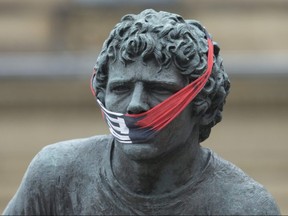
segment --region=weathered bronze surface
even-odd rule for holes
[[[45,147],[32,161],[17,192],[6,208],[4,214],[54,215],[59,214],[74,215],[149,214],[174,215],[178,214],[201,215],[275,215],[280,214],[277,206],[271,195],[259,184],[234,165],[215,154],[212,150],[203,147],[199,144],[208,138],[212,127],[221,121],[221,113],[230,88],[230,82],[222,64],[219,47],[214,41],[214,63],[212,73],[203,89],[191,103],[170,123],[150,141],[145,143],[120,143],[111,135],[98,136],[61,142]],[[202,75],[207,67],[207,40],[204,29],[199,22],[192,20],[185,20],[179,15],[151,10],[146,10],[137,15],[127,15],[117,24],[104,44],[95,66],[97,74],[92,82],[96,92],[96,96],[109,111],[122,113],[137,114],[148,111]]]

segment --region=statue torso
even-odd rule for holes
[[[253,180],[232,164],[224,160],[208,149],[202,148],[205,153],[206,161],[205,167],[201,174],[175,191],[159,196],[140,196],[122,187],[113,176],[110,163],[110,157],[113,140],[112,136],[100,136],[84,139],[64,142],[48,146],[37,155],[32,162],[25,176],[18,192],[12,200],[4,213],[9,214],[44,214],[87,215],[104,214],[108,215],[115,214],[147,214],[151,215],[156,214],[166,215],[177,214],[188,214],[192,215],[201,214],[264,214],[274,214],[278,211],[273,199],[262,186]],[[25,203],[21,200],[25,196]]]

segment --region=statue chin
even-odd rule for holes
[[[163,152],[159,152],[159,150],[155,144],[149,143],[138,143],[140,144],[135,143],[133,144],[119,144],[122,152],[130,159],[135,161],[148,160],[159,157],[162,153]]]

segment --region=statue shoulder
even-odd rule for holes
[[[230,187],[230,192],[228,196],[226,196],[231,198],[226,200],[229,207],[227,210],[228,213],[240,215],[281,215],[279,208],[271,194],[259,183],[251,180],[250,182],[247,182],[242,185],[235,185],[234,187]]]
[[[91,159],[96,160],[102,156],[101,153],[104,149],[108,147],[108,142],[111,137],[107,135],[99,135],[101,136],[96,136],[85,138],[69,140],[60,142],[46,146],[35,156],[30,165],[34,168],[37,167],[55,168],[59,167],[63,168],[67,166],[75,164],[75,163]]]
[[[249,202],[249,199],[247,199],[246,207],[247,205],[246,209],[251,209],[248,211],[243,212],[245,213],[249,213],[257,215],[281,215],[280,210],[275,200],[272,196],[261,184],[257,183],[257,187],[256,185],[254,191],[252,194]]]
[[[111,138],[111,136],[107,135],[98,135],[100,136],[95,136],[86,138],[76,139],[64,141],[49,145],[45,147],[35,156],[44,160],[48,159],[46,160],[57,162],[65,163],[70,161],[70,159],[73,160],[77,159],[77,157],[79,157],[84,154],[87,156],[94,153],[100,153],[102,149],[106,148],[108,143]]]
[[[97,169],[100,165],[96,164],[101,162],[104,150],[109,148],[108,144],[112,137],[103,135],[104,136],[96,136],[87,138],[70,140],[61,142],[46,146],[34,157],[29,166],[16,193],[5,209],[3,214],[18,215],[22,214],[33,215],[49,215],[54,214],[55,206],[54,200],[63,185],[69,185],[70,181],[80,176],[89,175],[91,169]]]
[[[223,214],[254,215],[280,215],[279,209],[274,199],[270,193],[259,183],[249,176],[238,167],[231,162],[227,161],[211,151],[212,157],[212,161],[211,165],[212,169],[210,175],[212,192],[217,198],[214,204],[215,209],[220,210],[219,214]]]

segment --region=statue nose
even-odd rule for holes
[[[127,108],[127,113],[130,114],[138,114],[149,110],[150,108],[147,102],[147,95],[142,84],[137,84],[136,86],[135,84],[134,90],[132,94],[130,102]]]

